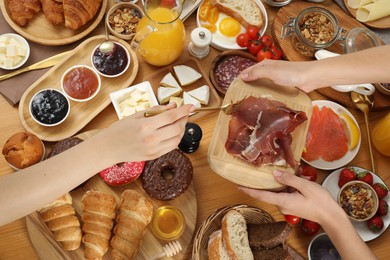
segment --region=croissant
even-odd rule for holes
[[[70,28],[68,29],[76,30],[84,25],[94,17],[98,10],[103,0],[63,0],[63,4],[65,21],[65,27]]]
[[[47,19],[51,24],[56,25],[64,23],[64,12],[62,3],[57,2],[54,0],[40,0],[40,1],[42,5],[42,9],[44,14]]]
[[[41,4],[39,0],[7,0],[7,5],[10,12],[11,17],[14,22],[21,26],[26,26],[29,20],[33,18],[41,9]]]
[[[52,203],[39,210],[40,214],[50,230],[54,233],[55,240],[60,242],[66,250],[74,250],[80,247],[81,241],[81,232],[79,219],[75,216],[75,210],[72,205],[72,199],[70,194],[65,194]]]
[[[147,226],[151,221],[153,213],[153,206],[152,201],[134,190],[126,190],[122,193],[119,208],[119,213],[116,220],[116,225],[114,229],[114,235],[111,241],[112,250],[111,254],[113,259],[132,259],[136,254],[141,242],[143,234],[144,234]]]
[[[101,259],[108,249],[111,232],[113,225],[113,220],[115,217],[116,201],[113,195],[93,190],[86,192],[82,199],[83,207],[83,215],[82,217],[83,225],[82,229],[85,234],[82,239],[85,247],[84,250],[84,255],[86,259]]]

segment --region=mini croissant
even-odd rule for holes
[[[88,22],[93,19],[100,7],[102,0],[63,0],[63,4],[65,23],[65,27],[70,28],[68,29],[76,30],[84,25]]]
[[[50,230],[54,233],[55,240],[60,242],[66,250],[74,250],[80,247],[82,234],[81,233],[80,223],[78,219],[75,214],[75,210],[72,205],[72,200],[71,195],[67,193],[56,200],[52,203],[39,210],[40,214]]]

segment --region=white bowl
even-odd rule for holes
[[[131,62],[131,58],[129,52],[126,48],[125,46],[118,42],[114,41],[115,45],[116,45],[123,49],[127,58],[127,62],[120,72],[116,73],[105,73],[99,68],[97,66],[94,62],[95,51],[96,52],[98,51],[99,45],[96,46],[93,51],[91,55],[91,62],[92,66],[101,76],[110,78],[117,77],[121,75],[127,71],[129,67]],[[118,55],[118,51],[114,51],[114,52],[110,54],[106,54],[102,59],[103,67],[107,69],[107,67],[112,69],[117,63],[117,59],[112,55]]]
[[[149,81],[145,81],[143,82],[115,92],[110,93],[110,96],[111,100],[116,112],[119,119],[123,119],[125,116],[122,112],[122,110],[120,106],[120,103],[124,101],[130,97],[132,92],[137,89],[138,90],[142,92],[150,94],[149,95],[149,106],[151,107],[159,105],[159,104],[156,97],[154,93],[151,85]],[[140,106],[140,110],[134,112],[136,112],[141,111],[142,106],[141,108]]]
[[[96,70],[89,66],[85,65],[77,65],[71,67],[63,73],[61,80],[61,87],[64,94],[70,99],[74,101],[80,102],[84,102],[88,101],[92,99],[97,95],[100,90],[101,86],[101,80],[99,75]],[[97,80],[97,88],[94,92],[93,94],[86,98],[81,99],[71,96],[67,91],[64,86],[64,84],[65,76],[73,70],[77,70],[79,68],[85,68],[91,72],[93,73]],[[70,85],[74,86],[76,82],[72,82]]]
[[[25,63],[28,59],[30,55],[30,48],[29,44],[26,39],[21,36],[17,34],[11,33],[5,33],[7,34],[2,34],[0,37],[0,55],[4,55],[4,58],[6,58],[6,42],[8,43],[10,39],[16,40],[17,44],[25,48],[25,54],[24,56],[18,55],[21,59],[15,65],[11,66],[6,66],[1,61],[0,64],[0,68],[7,70],[13,70],[18,68],[25,64]],[[1,38],[2,39],[8,39],[4,42],[2,42]]]

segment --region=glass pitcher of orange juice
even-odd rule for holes
[[[137,50],[144,60],[150,64],[157,66],[164,66],[172,63],[181,55],[185,41],[185,28],[179,17],[182,10],[182,5],[180,0],[143,0],[145,15],[139,22],[137,27],[136,34],[131,43],[132,48]]]
[[[374,127],[371,135],[372,139],[372,141],[376,149],[381,153],[387,156],[390,156],[390,113],[388,113],[385,117],[380,120]]]

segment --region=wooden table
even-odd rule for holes
[[[202,128],[203,134],[199,149],[194,153],[189,155],[194,167],[194,183],[197,196],[198,207],[197,226],[201,224],[205,219],[217,209],[225,206],[237,204],[245,204],[262,208],[271,214],[277,220],[284,220],[283,216],[275,206],[257,201],[237,190],[237,186],[216,174],[209,168],[207,158],[208,146],[216,123],[217,111],[195,121]],[[29,239],[24,218],[0,227],[0,259],[5,260],[28,259],[32,260],[39,259],[35,252]],[[1,124],[0,139],[1,147],[12,134],[24,130],[20,121],[17,107],[13,107],[1,96],[0,101],[0,120]],[[370,163],[364,123],[363,115],[358,111],[351,111],[361,125],[362,141],[360,152],[350,164],[370,169]],[[81,131],[103,128],[108,126],[117,120],[113,106],[110,105],[102,112]],[[367,243],[379,259],[387,259],[390,255],[390,249],[387,245],[390,238],[390,231],[386,230],[380,237]],[[307,259],[307,249],[311,238],[302,234],[298,228],[294,228],[293,232],[289,237],[288,244]],[[374,150],[377,172],[387,185],[390,186],[390,159]],[[140,60],[140,70],[134,83],[143,81],[151,67]],[[200,61],[206,71],[210,66],[213,59],[219,52],[212,48],[210,54]],[[3,156],[0,156],[0,176],[10,174],[14,171],[7,164]],[[386,114],[386,111],[370,113],[370,127]],[[185,21],[187,32],[191,32],[196,27],[195,14]],[[268,11],[269,23],[268,29],[269,33],[277,8],[270,7],[265,4]],[[330,171],[320,171],[317,182],[321,183]],[[316,92],[311,92],[309,96],[313,99],[326,99]],[[338,6],[330,0],[326,0],[322,3],[330,8]],[[189,55],[185,49],[183,55]],[[189,33],[187,33],[187,41],[189,41]],[[0,214],[6,214],[6,212],[1,212]],[[191,252],[187,252],[188,257]]]

